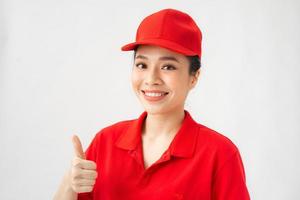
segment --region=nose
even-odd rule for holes
[[[159,73],[155,67],[151,68],[153,69],[149,69],[146,75],[145,80],[146,85],[157,85],[161,84],[162,81]]]

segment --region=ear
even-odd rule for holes
[[[200,68],[196,71],[195,75],[192,76],[191,85],[190,84],[190,89],[192,89],[196,86],[198,79],[200,75]]]

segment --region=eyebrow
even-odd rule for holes
[[[163,56],[159,58],[159,60],[163,60],[164,61],[169,60],[174,61],[180,63],[175,57],[171,56]],[[142,55],[138,55],[134,58],[137,59],[137,58],[144,59],[148,59],[146,56]]]

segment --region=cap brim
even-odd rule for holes
[[[174,51],[181,54],[190,56],[195,55],[197,55],[198,54],[178,44],[171,41],[160,39],[146,39],[148,40],[139,41],[127,44],[121,47],[121,50],[124,51],[128,51],[133,50],[139,45],[154,45],[169,49],[169,50]]]

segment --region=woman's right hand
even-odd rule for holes
[[[97,167],[95,162],[90,160],[86,160],[85,154],[82,147],[80,140],[77,135],[73,135],[73,136],[72,140],[75,152],[75,157],[73,158],[70,173],[70,185],[74,192],[79,193],[90,192],[92,191],[98,174],[97,173],[96,167]]]

